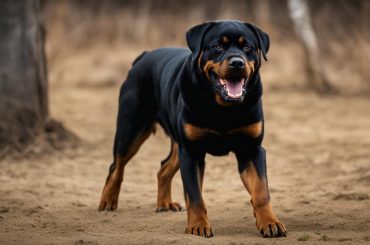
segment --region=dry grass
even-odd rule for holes
[[[200,1],[190,0],[183,4],[177,1],[161,1],[144,0],[140,1],[44,1],[44,14],[48,38],[47,51],[51,69],[58,60],[72,59],[76,53],[88,51],[105,53],[111,50],[124,50],[121,59],[133,59],[132,53],[139,54],[143,49],[148,50],[163,46],[186,46],[184,34],[189,27],[202,22],[217,19],[237,19],[256,23],[270,34],[272,42],[270,53],[270,72],[269,79],[274,87],[291,87],[304,86],[305,81],[301,62],[303,53],[295,35],[285,5],[280,1],[232,1]],[[350,2],[324,1],[310,1],[314,24],[319,39],[323,62],[330,79],[341,92],[347,94],[370,93],[369,55],[364,55],[369,53],[369,30],[366,12],[370,4],[365,1]]]
[[[370,101],[364,97],[321,96],[302,88],[304,79],[300,62],[303,53],[289,28],[289,21],[279,18],[277,13],[284,13],[281,1],[273,1],[276,12],[262,26],[271,34],[272,42],[268,63],[263,65],[262,72],[265,87],[264,104],[266,127],[264,146],[267,150],[269,182],[273,206],[279,217],[288,226],[288,237],[274,240],[265,240],[259,237],[248,195],[239,178],[234,157],[207,157],[207,162],[204,195],[216,236],[209,240],[183,234],[186,223],[186,212],[155,214],[157,180],[156,173],[163,158],[168,153],[169,141],[161,130],[147,141],[125,169],[125,177],[117,212],[97,212],[97,207],[111,158],[119,88],[134,58],[145,49],[168,45],[185,45],[184,33],[189,26],[207,19],[226,18],[238,18],[244,20],[255,20],[243,17],[243,11],[251,2],[232,1],[235,7],[224,3],[217,7],[205,8],[210,1],[202,2],[199,7],[193,8],[195,0],[189,0],[187,5],[172,6],[178,2],[155,1],[157,5],[145,11],[144,1],[131,0],[118,3],[101,1],[99,7],[94,8],[95,1],[46,1],[44,7],[48,36],[47,51],[49,62],[50,104],[51,116],[59,120],[79,137],[81,143],[76,147],[35,157],[10,158],[0,162],[0,244],[174,244],[297,244],[299,239],[305,244],[341,242],[356,244],[369,241],[370,218],[368,193],[370,184],[369,149],[370,145],[369,116]],[[176,174],[173,185],[173,198],[183,203],[183,189],[180,176]],[[332,45],[345,54],[339,43]],[[324,56],[334,64],[330,53]],[[356,65],[357,59],[345,64]],[[347,68],[341,74],[349,76]],[[256,19],[259,24],[266,20]]]

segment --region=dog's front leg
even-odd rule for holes
[[[208,221],[206,206],[202,197],[201,189],[202,169],[202,164],[204,164],[204,160],[205,154],[192,154],[182,147],[180,147],[179,151],[180,165],[180,169],[185,193],[186,205],[187,206],[188,224],[185,233],[201,236],[208,237],[213,237],[213,231]]]
[[[268,186],[265,157],[265,150],[259,146],[255,150],[251,157],[245,156],[241,153],[237,154],[240,175],[243,183],[251,196],[251,201],[256,219],[256,225],[258,229],[263,237],[273,237],[286,236],[286,228],[277,218],[273,212],[270,203],[270,198]]]

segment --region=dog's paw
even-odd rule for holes
[[[213,237],[214,235],[214,233],[211,227],[208,224],[206,225],[190,226],[185,229],[185,233],[194,235],[201,236],[207,238]]]
[[[182,206],[178,203],[177,202],[165,201],[167,202],[162,202],[162,204],[157,207],[156,212],[165,212],[171,210],[171,211],[175,211],[175,212],[183,210]]]
[[[120,185],[114,184],[116,185],[113,185],[109,183],[107,183],[104,188],[101,199],[98,209],[98,211],[105,211],[103,210],[109,211],[113,211],[117,209],[118,204],[118,200],[120,189]]]
[[[279,221],[274,221],[272,222],[271,222],[263,224],[257,226],[259,230],[262,237],[267,238],[282,237],[286,237],[287,231],[284,225],[284,224]]]
[[[113,211],[117,209],[118,202],[116,201],[101,200],[99,206],[98,211]]]

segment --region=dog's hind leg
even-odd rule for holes
[[[103,190],[98,210],[100,211],[107,210],[113,210],[117,209],[118,200],[121,184],[123,179],[124,169],[127,163],[136,153],[142,144],[154,130],[155,101],[152,88],[146,84],[129,77],[122,87],[120,97],[116,133],[114,143],[114,159],[112,164],[109,169],[109,173]]]
[[[105,184],[101,198],[100,204],[98,210],[101,211],[105,210],[112,211],[117,209],[118,200],[121,184],[123,180],[124,168],[127,163],[136,153],[140,147],[143,142],[148,138],[153,129],[149,128],[143,131],[142,131],[132,140],[124,153],[119,153],[115,154],[114,162],[111,165],[109,169],[109,173]]]
[[[158,179],[158,187],[157,208],[157,212],[172,210],[173,211],[178,211],[182,210],[182,206],[178,203],[172,201],[171,190],[171,184],[173,176],[175,175],[179,168],[178,147],[177,143],[171,141],[171,150],[167,158],[161,162],[161,167],[157,175]]]

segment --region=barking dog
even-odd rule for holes
[[[183,208],[171,199],[171,180],[179,167],[184,187],[188,222],[186,233],[207,237],[213,237],[213,231],[208,220],[206,206],[202,197],[202,190],[206,153],[220,156],[233,152],[236,156],[241,179],[250,195],[258,230],[263,237],[277,237],[286,235],[286,228],[277,218],[271,209],[266,170],[265,150],[261,147],[264,131],[264,122],[261,98],[262,88],[259,71],[262,61],[269,49],[269,36],[252,24],[235,21],[218,21],[203,23],[192,28],[185,34],[189,49],[179,48],[164,48],[144,53],[135,60],[126,80],[120,89],[119,107],[114,144],[114,158],[103,191],[99,207],[99,211],[116,209],[125,166],[152,132],[155,123],[159,123],[172,141],[170,154],[162,163],[158,175],[158,211],[172,210],[177,211]]]

